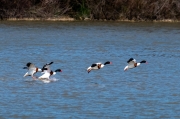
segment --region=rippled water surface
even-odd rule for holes
[[[123,118],[144,118],[169,119],[180,118],[180,65],[179,61],[180,55],[180,23],[139,23],[117,22],[18,22],[9,22],[1,21],[0,24],[0,67],[0,118],[79,118],[99,119],[112,118],[122,119]],[[60,68],[64,71],[52,77],[56,81],[49,83],[44,83],[38,80],[34,80],[30,77],[22,77],[27,72],[23,68],[27,62],[31,62],[41,68],[44,64],[54,61],[51,67],[52,71]],[[123,70],[126,65],[126,61],[131,57],[135,58],[138,62],[142,60],[147,60],[148,64],[143,64],[136,68],[124,72]],[[110,61],[113,65],[107,65],[102,69],[88,73],[85,71],[92,63]],[[42,74],[37,72],[36,77]]]

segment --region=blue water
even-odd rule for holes
[[[159,119],[180,118],[180,85],[179,72],[180,66],[179,62],[180,52],[180,23],[142,23],[114,22],[40,22],[34,21],[29,22],[17,21],[14,22],[0,21],[0,60],[0,93],[0,118],[76,118],[103,119],[107,118],[111,119],[114,118],[121,119],[126,118],[131,119],[138,119],[142,118],[147,119]],[[54,61],[51,67],[52,71],[59,68],[64,71],[52,77],[56,81],[49,83],[44,83],[38,80],[34,80],[30,77],[22,77],[28,71],[23,68],[27,62],[31,62],[41,69],[44,64]],[[132,57],[139,61],[146,60],[149,64],[143,64],[137,68],[131,69],[125,72],[123,70],[126,65],[127,60]],[[107,65],[102,69],[96,71],[92,71],[88,74],[86,70],[92,63],[101,62],[103,63],[107,61],[111,61],[113,65]],[[42,74],[37,72],[36,77]]]

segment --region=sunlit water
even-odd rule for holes
[[[79,118],[87,118],[91,119],[98,118],[111,118],[126,118],[130,119],[139,118],[169,119],[180,118],[180,65],[179,61],[180,55],[180,23],[143,23],[109,22],[4,22],[0,21],[0,60],[0,98],[0,118]],[[34,80],[30,77],[23,77],[27,70],[23,69],[27,62],[31,62],[41,69],[44,64],[54,61],[51,67],[52,71],[60,68],[64,71],[50,78],[54,81],[47,83],[38,80]],[[132,57],[138,61],[147,60],[148,64],[143,64],[139,67],[124,72],[123,70],[126,65],[127,60]],[[113,65],[106,65],[104,68],[97,71],[93,71],[88,74],[85,69],[93,63],[100,62],[105,62],[110,60]],[[42,74],[37,72],[36,77]]]

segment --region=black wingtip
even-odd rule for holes
[[[49,65],[53,64],[55,62],[50,62]]]
[[[92,64],[91,67],[93,67],[97,66],[97,64]]]
[[[133,60],[135,59],[131,58],[126,62],[128,63],[132,61]]]
[[[23,67],[23,69],[27,69],[27,67]]]
[[[28,67],[33,63],[29,62],[25,65]]]

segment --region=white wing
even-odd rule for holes
[[[29,67],[27,68],[30,69],[36,69],[36,66],[35,65],[31,63]]]
[[[133,68],[135,63],[136,63],[136,60],[135,59],[131,61],[128,63],[128,68]]]
[[[28,76],[28,72],[23,76],[24,77]]]
[[[51,68],[50,70],[50,66],[51,65],[47,64],[42,68],[46,68],[48,69],[43,71],[44,73],[49,72],[50,74]]]
[[[87,68],[87,71],[91,69],[91,66]]]
[[[50,75],[51,74],[47,72],[45,73],[41,76],[40,75],[39,79],[49,79]]]
[[[104,67],[104,64],[100,62],[95,64],[97,64],[97,67],[96,65],[95,69],[99,69],[98,66],[99,64],[101,69],[102,68]]]
[[[48,70],[43,70],[42,74],[43,73],[50,73],[50,72],[49,68]]]
[[[24,75],[24,77],[29,76],[34,76],[32,75],[36,72],[36,68],[29,68],[28,72]]]
[[[136,59],[131,60],[135,62],[133,63],[136,63]]]

